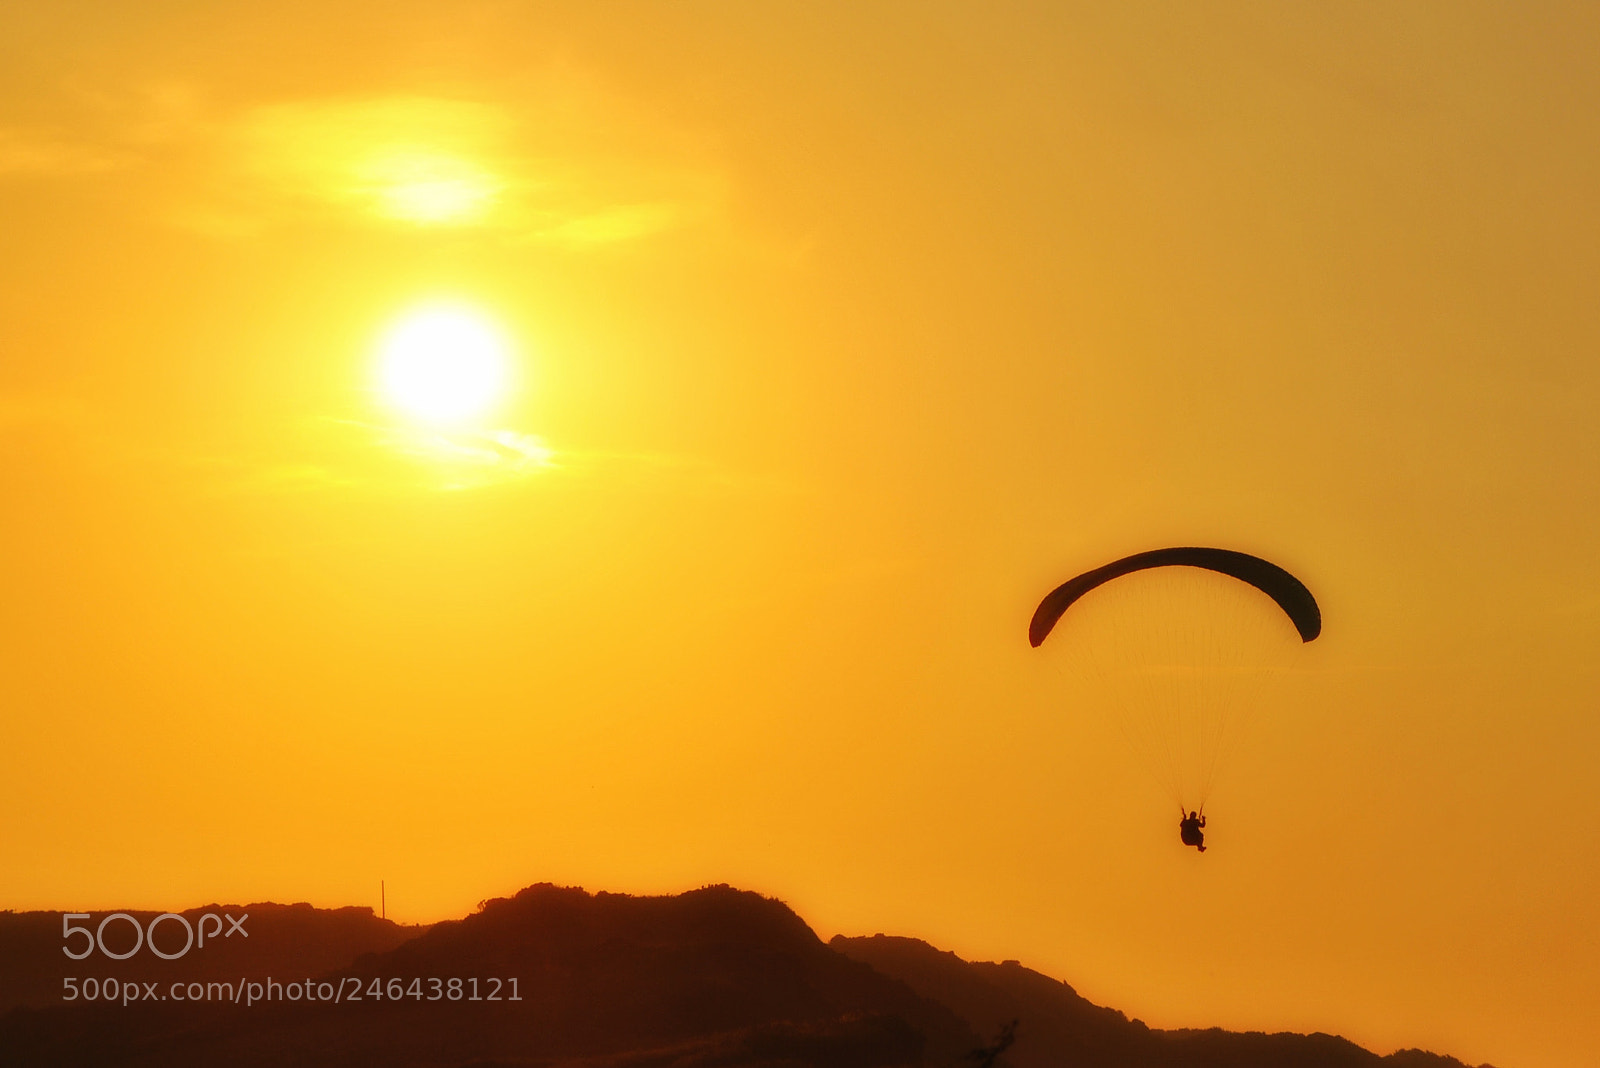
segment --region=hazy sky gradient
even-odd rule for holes
[[[217,899],[374,903],[380,877],[398,918],[439,919],[536,880],[654,893],[723,880],[787,899],[821,932],[916,934],[971,958],[1019,958],[1153,1024],[1334,1031],[1381,1050],[1418,1044],[1510,1068],[1576,1068],[1600,1060],[1600,716],[1600,345],[1600,13],[1588,4],[894,4],[140,3],[13,0],[0,11],[0,804],[0,908],[184,907]],[[1172,543],[1222,544],[1268,554],[1312,585],[1327,621],[1219,786],[1204,860],[1177,845],[1170,811],[1111,726],[1024,638],[1036,599],[1069,574],[1126,552]],[[513,340],[521,387],[489,424],[446,436],[406,423],[375,396],[374,345],[397,316],[439,297],[475,305]]]

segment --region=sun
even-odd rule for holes
[[[431,423],[450,423],[484,414],[506,393],[508,376],[507,346],[498,330],[482,315],[460,306],[432,306],[414,310],[397,321],[383,337],[379,351],[379,368],[382,391],[388,402],[407,414]]]

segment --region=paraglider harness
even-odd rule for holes
[[[1205,818],[1203,812],[1203,806],[1197,813],[1185,814],[1180,805],[1180,838],[1184,845],[1196,847],[1201,853],[1205,851],[1203,830],[1205,823]]]

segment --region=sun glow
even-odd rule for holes
[[[485,413],[505,393],[508,376],[507,349],[502,337],[485,318],[466,308],[435,306],[414,311],[397,322],[384,337],[380,349],[380,374],[383,394],[392,405],[413,416],[432,423],[454,422]]]

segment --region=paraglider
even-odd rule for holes
[[[1289,651],[1320,636],[1321,610],[1309,589],[1294,575],[1270,561],[1236,550],[1188,546],[1135,553],[1078,575],[1050,591],[1040,602],[1029,623],[1029,644],[1039,648],[1053,633],[1078,677],[1104,683],[1105,696],[1095,702],[1108,706],[1123,733],[1180,806],[1180,840],[1204,853],[1205,802],[1261,679],[1271,676]]]

